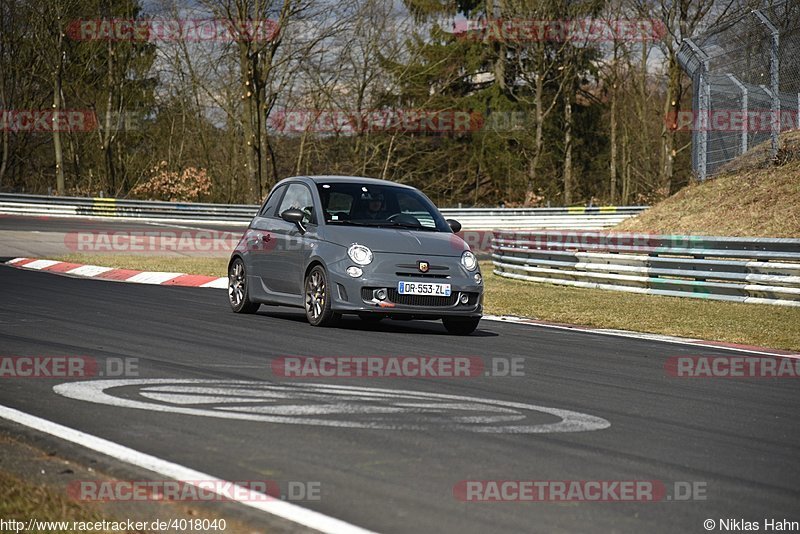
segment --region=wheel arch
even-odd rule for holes
[[[229,272],[231,266],[236,259],[240,259],[243,263],[245,262],[244,257],[238,252],[234,252],[231,256],[228,262],[227,267],[227,271]]]
[[[328,271],[327,267],[320,257],[313,257],[309,262],[304,272],[303,277],[304,282],[311,271],[314,267],[318,265],[322,267],[325,271],[327,276]]]

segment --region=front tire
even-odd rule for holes
[[[249,292],[249,288],[247,282],[247,275],[243,260],[237,257],[229,266],[228,275],[228,290],[229,302],[234,313],[244,313],[248,314],[255,313],[259,308],[261,304],[250,301]]]
[[[476,318],[468,317],[444,317],[442,320],[445,328],[449,333],[457,335],[469,335],[476,329],[480,321],[480,317]]]
[[[315,265],[305,279],[304,288],[304,301],[307,320],[313,326],[319,326],[323,327],[332,325],[338,319],[338,315],[331,308],[330,288],[328,284],[327,275],[325,269],[319,265]]]

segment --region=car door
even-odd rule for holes
[[[287,189],[278,207],[273,236],[275,240],[275,245],[268,257],[269,280],[270,288],[277,292],[290,295],[301,295],[303,291],[303,270],[306,254],[317,235],[317,211],[310,188],[305,184],[297,182],[288,184]],[[305,213],[302,223],[306,232],[301,231],[297,224],[280,219],[280,214],[289,209],[299,209]]]
[[[265,296],[271,292],[275,292],[275,282],[273,278],[274,268],[270,266],[272,262],[270,257],[276,247],[275,233],[279,226],[279,222],[283,222],[278,215],[277,208],[288,186],[283,185],[274,189],[250,226],[247,237],[247,253],[254,278],[258,283],[251,283],[251,288],[255,288],[257,295]]]

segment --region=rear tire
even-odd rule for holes
[[[247,279],[247,275],[243,260],[237,257],[229,266],[228,277],[228,290],[229,302],[234,313],[242,313],[251,314],[256,312],[259,308],[261,304],[250,301]]]
[[[469,335],[476,329],[480,321],[480,318],[464,317],[444,317],[442,320],[445,327],[448,332],[455,335]]]
[[[304,285],[304,306],[308,322],[313,326],[325,327],[334,324],[340,316],[332,310],[331,305],[330,290],[325,269],[321,266],[317,265],[310,271],[305,280]]]

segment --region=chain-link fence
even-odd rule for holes
[[[676,119],[677,127],[692,128],[692,166],[701,181],[714,173],[725,163],[768,140],[773,159],[779,154],[779,132],[798,128],[800,113],[800,1],[788,0],[763,9],[751,11],[704,34],[684,41],[678,55],[679,62],[693,81],[693,111]]]

